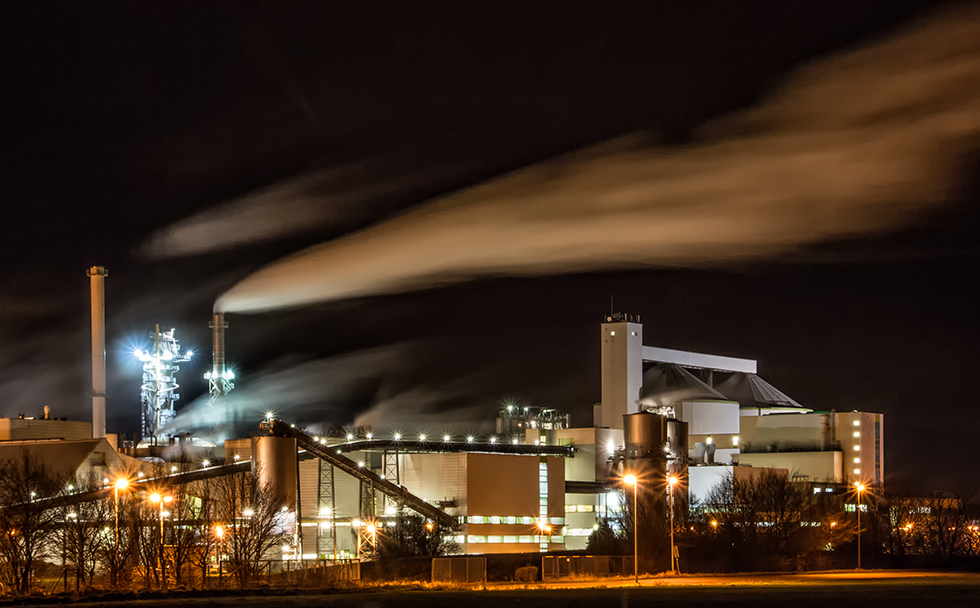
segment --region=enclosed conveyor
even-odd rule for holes
[[[260,428],[275,436],[295,438],[299,447],[346,473],[360,480],[372,483],[375,489],[427,518],[446,525],[451,525],[456,521],[454,517],[403,488],[385,479],[332,449],[319,443],[312,437],[278,419],[268,419],[261,424]]]

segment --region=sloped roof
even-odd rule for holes
[[[809,410],[756,374],[742,373],[735,373],[716,386],[717,391],[725,395],[731,400],[738,401],[742,408],[785,408]]]
[[[730,401],[728,397],[713,389],[681,366],[670,363],[658,363],[645,372],[643,378],[643,390],[640,402],[645,405],[670,405],[695,400]]]
[[[86,440],[62,441],[57,440],[43,441],[12,441],[0,442],[0,461],[18,461],[26,454],[29,458],[36,459],[42,464],[49,473],[59,478],[66,479],[72,476],[82,465],[86,463],[87,459],[103,439],[90,439]]]

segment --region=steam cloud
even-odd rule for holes
[[[285,418],[302,421],[307,418],[323,419],[325,413],[331,414],[343,424],[351,415],[346,411],[347,399],[359,383],[370,382],[387,375],[398,369],[398,362],[408,350],[408,345],[393,345],[348,354],[328,359],[310,361],[257,375],[210,407],[207,393],[180,410],[177,415],[162,431],[208,430],[217,425],[226,427],[235,425],[252,426],[270,410]]]
[[[486,275],[531,275],[650,265],[693,265],[775,253],[824,239],[894,229],[940,198],[959,157],[975,146],[980,128],[980,6],[948,10],[882,42],[804,67],[762,105],[706,128],[704,141],[682,148],[650,148],[568,157],[532,167],[436,201],[380,225],[278,261],[242,281],[219,299],[215,309],[232,312],[254,312],[350,297],[394,292]]]
[[[450,182],[467,168],[460,166],[448,167],[438,174],[423,174],[396,168],[397,175],[389,180],[369,181],[368,177],[376,165],[385,165],[380,161],[367,161],[322,170],[298,177],[228,202],[180,221],[154,234],[140,249],[140,253],[150,258],[171,258],[197,255],[236,248],[243,245],[270,241],[290,235],[322,228],[344,228],[359,220],[371,203],[417,189]]]

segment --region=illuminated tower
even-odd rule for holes
[[[204,377],[209,381],[209,405],[214,406],[216,401],[234,389],[234,372],[226,367],[225,358],[225,330],[228,326],[223,313],[214,313],[212,321],[209,326],[212,330],[213,338],[213,363],[212,370],[206,373]]]
[[[176,373],[179,369],[179,363],[189,361],[194,353],[189,351],[181,354],[179,345],[174,337],[175,329],[161,333],[158,324],[155,332],[149,335],[154,341],[153,350],[144,351],[138,348],[134,353],[143,363],[143,381],[141,389],[141,434],[144,439],[157,436],[160,429],[166,425],[175,415],[174,402],[181,397],[176,391],[180,387],[176,380]]]

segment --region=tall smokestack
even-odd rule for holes
[[[223,313],[216,312],[209,326],[213,329],[213,363],[212,370],[204,375],[209,381],[210,404],[214,405],[217,400],[231,391],[234,387],[234,373],[227,368],[225,360],[225,330],[228,326]]]
[[[219,312],[213,314],[213,319],[209,326],[213,329],[213,361],[212,376],[216,378],[223,378],[225,370],[225,330],[228,326],[223,313]]]
[[[104,284],[107,271],[104,267],[92,266],[86,273],[90,277],[91,291],[92,368],[92,438],[104,438],[106,429],[106,410],[105,406],[106,392],[105,316],[105,303]]]

